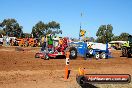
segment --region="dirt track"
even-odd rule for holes
[[[24,51],[16,51],[14,47],[9,47],[3,48],[5,47],[0,47],[0,88],[81,88],[76,82],[76,75],[78,72],[78,68],[80,67],[84,67],[86,68],[85,72],[91,74],[100,73],[105,73],[112,74],[110,73],[120,74],[124,73],[125,74],[131,74],[132,76],[132,58],[128,59],[126,58],[120,57],[120,51],[112,51],[112,56],[115,58],[107,59],[96,60],[94,59],[84,60],[81,58],[76,59],[78,60],[70,60],[70,64],[69,69],[71,70],[69,79],[68,80],[64,80],[64,75],[65,59],[53,59],[47,60],[39,59],[35,59],[34,56],[37,51],[39,51],[39,48],[25,48]],[[132,83],[128,84],[122,84],[124,85],[118,84],[95,84],[96,87],[111,88],[115,87],[116,88],[132,88]]]

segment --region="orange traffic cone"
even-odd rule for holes
[[[83,68],[79,67],[79,75],[84,75],[85,73],[84,69],[86,68]]]

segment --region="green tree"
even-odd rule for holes
[[[60,24],[54,21],[48,23],[49,29],[49,33],[56,34],[60,34],[61,33],[62,35],[62,30],[58,30],[60,29]]]
[[[119,41],[120,40],[119,36],[113,36],[112,41]]]
[[[108,24],[109,25],[101,25],[98,30],[96,34],[97,38],[97,42],[104,43],[106,43],[106,41],[109,42],[111,41],[114,34],[112,33],[113,29],[113,27],[112,26]]]
[[[57,34],[62,33],[62,31],[58,29],[60,29],[60,24],[54,21],[52,21],[47,24],[49,29],[48,32],[49,33],[53,34]]]
[[[23,33],[21,37],[24,38],[31,38],[33,36],[29,33]]]
[[[2,23],[0,23],[0,34],[1,38],[3,34],[4,37],[6,34],[2,27]]]
[[[0,36],[1,38],[3,34],[4,37],[5,33],[4,31],[0,29]]]
[[[32,31],[31,35],[32,33],[34,37],[37,38],[38,38],[44,34],[45,35],[48,29],[46,24],[43,23],[45,22],[40,21],[36,24],[35,25],[34,27],[33,25]],[[47,29],[46,30],[46,28],[47,28]]]
[[[124,33],[126,32],[122,33],[119,35],[119,40],[123,41],[127,41],[128,39],[128,35],[131,35],[128,33]]]
[[[0,25],[0,26],[5,33],[6,35],[11,36],[20,37],[23,32],[22,29],[23,27],[18,24],[20,23],[16,23],[18,22],[14,19],[4,19]]]
[[[58,29],[60,29],[60,24],[54,21],[50,22],[47,24],[43,23],[45,22],[39,21],[34,27],[33,25],[32,31],[31,35],[32,33],[34,37],[39,38],[42,36],[46,35],[47,34],[57,34],[62,33],[62,31]]]

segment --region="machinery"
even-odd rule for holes
[[[128,41],[122,45],[122,55],[123,57],[127,57],[130,58],[132,53],[132,35],[129,35],[128,37]]]
[[[34,47],[38,46],[38,39],[30,38],[20,38],[15,40],[13,45],[18,46],[20,46],[25,47],[23,46],[28,47],[29,46]]]
[[[111,57],[110,54],[108,47],[108,44],[106,44],[105,49],[100,49],[92,48],[91,46],[87,46],[89,45],[85,42],[74,42],[70,43],[70,48],[71,46],[70,53],[71,53],[70,57],[75,59],[77,56],[82,56],[80,57],[88,58],[95,57],[96,59],[103,58],[101,59],[106,59],[110,57]]]
[[[110,47],[112,47],[117,50],[121,50],[122,44],[126,43],[128,41],[112,41],[108,43],[112,46]]]
[[[47,60],[51,57],[54,58],[56,58],[58,56],[64,56],[65,54],[65,50],[67,49],[68,45],[68,38],[54,39],[50,37],[52,36],[48,37],[47,44],[44,51],[39,52],[35,54],[35,58],[41,58]]]
[[[84,58],[91,57],[95,57],[96,59],[103,58],[105,59],[109,57],[110,53],[108,49],[108,44],[106,44],[104,49],[100,49],[89,47],[89,45],[85,42],[68,42],[68,38],[64,38],[54,39],[54,38],[50,36],[51,37],[46,37],[48,38],[47,43],[49,43],[45,46],[48,46],[44,49],[45,50],[37,53],[36,52],[35,58],[39,58],[48,59],[51,57],[56,58],[58,56],[63,56],[61,55],[65,56],[65,52],[68,51],[70,52],[70,54],[69,58],[72,59],[76,59],[78,55],[79,56],[84,57]]]
[[[38,40],[33,38],[30,38],[28,41],[28,46],[34,47],[38,46]]]
[[[18,46],[27,46],[27,45],[24,38],[19,38],[21,39],[17,39],[17,42]]]

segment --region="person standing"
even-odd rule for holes
[[[10,41],[8,36],[6,39],[6,45],[8,46]]]
[[[47,39],[46,36],[42,37],[41,43],[42,41],[42,46],[41,51],[47,50],[46,49],[47,43]]]

